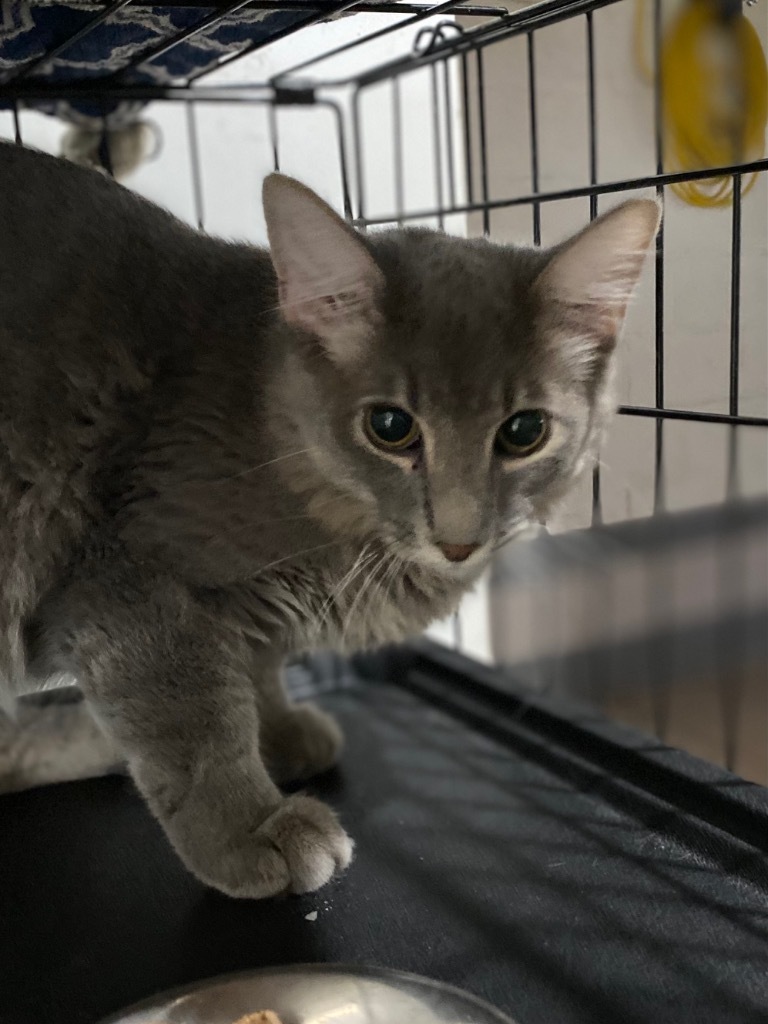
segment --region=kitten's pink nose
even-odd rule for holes
[[[465,544],[438,543],[437,545],[448,560],[452,562],[463,562],[474,552],[481,546],[477,543]]]

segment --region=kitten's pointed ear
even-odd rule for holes
[[[535,283],[549,328],[562,336],[562,343],[572,345],[574,357],[586,367],[612,351],[618,339],[629,302],[637,284],[645,258],[658,230],[661,214],[660,206],[654,200],[634,200],[627,202],[598,218],[576,236],[559,246]]]
[[[265,180],[263,187],[263,203],[273,264],[278,278],[280,307],[285,321],[316,336],[332,358],[341,361],[352,359],[364,352],[366,341],[377,321],[377,297],[383,286],[383,276],[358,234],[312,191],[295,180],[280,174],[271,174]]]

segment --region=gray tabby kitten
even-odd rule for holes
[[[75,676],[101,729],[119,754],[183,862],[199,879],[235,897],[315,890],[351,861],[352,844],[329,807],[304,795],[284,796],[278,786],[323,772],[337,760],[342,739],[335,723],[316,707],[290,704],[280,685],[285,657],[323,645],[349,650],[401,639],[451,611],[511,529],[545,516],[591,456],[608,416],[611,359],[627,304],[658,225],[659,209],[651,200],[625,203],[555,250],[541,251],[456,239],[428,230],[396,230],[360,237],[308,188],[277,174],[266,179],[263,198],[272,252],[205,236],[99,174],[5,144],[0,151],[0,673],[6,692],[22,692],[60,675]]]

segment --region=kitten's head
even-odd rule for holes
[[[610,383],[613,354],[628,304],[658,226],[660,210],[654,201],[630,201],[598,219],[576,236],[550,251],[495,245],[485,240],[466,240],[427,230],[396,230],[360,236],[313,193],[291,179],[273,174],[264,183],[264,204],[286,335],[288,371],[279,396],[288,422],[318,473],[362,515],[358,518],[415,563],[458,577],[475,572],[502,538],[518,525],[544,519],[592,455],[611,410]],[[329,506],[328,519],[343,511]]]

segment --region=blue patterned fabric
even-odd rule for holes
[[[214,12],[214,8],[153,6],[134,7],[130,3],[62,52],[55,60],[37,69],[29,79],[56,82],[107,77],[125,68],[137,56],[198,24]],[[123,82],[165,85],[182,82],[190,75],[214,68],[219,60],[301,22],[314,12],[309,0],[306,11],[255,11],[244,9],[226,17],[150,61],[128,71]],[[105,8],[83,0],[0,0],[0,84],[13,79],[14,73],[80,31]],[[36,108],[83,126],[102,125],[115,129],[135,120],[144,104],[127,102],[94,103],[57,101],[35,104]]]

